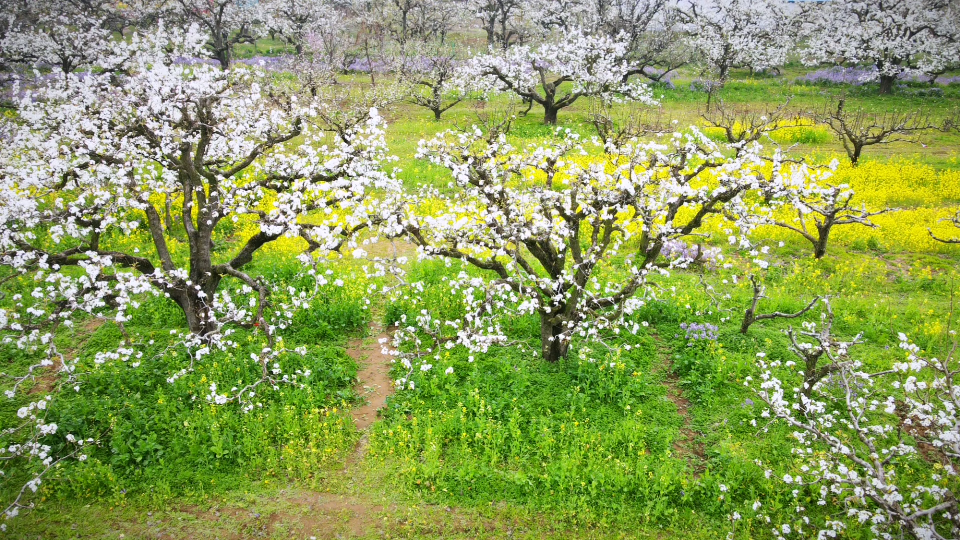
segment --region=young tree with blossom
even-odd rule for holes
[[[466,96],[465,89],[458,84],[458,72],[461,61],[457,58],[456,49],[438,42],[425,42],[411,48],[411,54],[404,55],[399,61],[399,77],[401,82],[410,86],[408,101],[416,105],[427,109],[433,113],[435,120],[439,121],[443,113],[460,103]]]
[[[464,85],[477,85],[488,89],[513,93],[527,101],[541,105],[544,110],[544,124],[556,124],[559,111],[571,105],[582,97],[591,96],[606,100],[623,99],[653,103],[649,89],[641,83],[629,80],[634,68],[627,58],[627,43],[606,37],[586,35],[582,30],[575,30],[555,41],[547,42],[535,47],[523,45],[514,47],[502,52],[478,55],[465,64],[460,75]]]
[[[406,50],[408,42],[413,41],[436,40],[443,44],[447,35],[459,21],[459,7],[452,3],[438,0],[360,0],[361,7],[358,11],[364,14],[370,23],[382,26],[393,42],[399,45],[401,49]]]
[[[534,314],[540,319],[541,357],[554,363],[566,355],[575,336],[590,340],[626,324],[624,318],[640,306],[649,275],[663,269],[657,263],[667,242],[699,232],[709,218],[725,212],[743,232],[752,229],[753,211],[744,194],[778,178],[779,168],[763,169],[759,146],[729,158],[720,147],[699,133],[666,135],[650,143],[631,142],[622,146],[608,145],[598,159],[583,161],[583,142],[573,132],[560,132],[550,142],[520,150],[509,144],[502,130],[447,132],[421,144],[419,155],[452,171],[451,190],[426,189],[402,202],[404,214],[393,226],[420,249],[421,256],[458,260],[480,271],[484,278],[464,272],[451,281],[451,288],[464,299],[467,314],[461,320],[443,321],[425,312],[414,325],[402,324],[398,334],[400,342],[408,338],[422,351],[417,332],[433,334],[438,342],[464,345],[474,352],[506,341],[501,325],[506,317]],[[602,274],[606,264],[617,256],[627,256],[614,279]],[[683,266],[692,260],[682,257],[668,261],[667,266]],[[441,210],[426,213],[421,208],[437,208]]]
[[[834,505],[842,507],[836,518],[817,521],[806,518],[775,531],[795,533],[800,537],[834,538],[855,527],[869,530],[877,538],[905,537],[942,540],[960,535],[960,510],[956,497],[960,434],[957,377],[956,342],[942,359],[928,358],[902,332],[898,337],[906,358],[871,371],[853,352],[861,336],[842,342],[832,335],[833,314],[826,300],[822,323],[804,323],[804,330],[791,334],[791,348],[803,363],[769,359],[762,352],[757,355],[761,373],[759,382],[747,381],[766,406],[760,416],[781,422],[793,429],[790,442],[798,471],[784,475],[783,482],[793,486],[808,486],[819,506]]]
[[[487,49],[499,48],[504,50],[515,44],[523,43],[537,30],[531,18],[529,0],[468,0],[466,7],[472,16],[479,20],[481,27],[486,35]]]
[[[883,208],[876,210],[868,209],[865,204],[858,205],[854,202],[855,192],[849,185],[843,184],[832,185],[827,182],[824,174],[810,179],[797,179],[793,182],[777,186],[773,191],[768,192],[768,197],[777,200],[777,205],[784,203],[796,213],[796,219],[790,220],[779,217],[768,217],[768,223],[787,229],[799,234],[813,246],[813,258],[819,259],[826,255],[830,236],[836,226],[858,225],[877,228],[870,218],[896,210],[891,208]]]
[[[896,80],[905,76],[938,73],[947,65],[954,65],[960,56],[960,6],[949,0],[862,0],[856,1],[809,3],[803,17],[804,59],[808,64],[833,63],[869,64],[876,68],[874,79],[879,81],[881,95],[890,93]]]
[[[353,59],[357,57],[358,52],[352,49],[351,33],[355,30],[355,22],[338,10],[330,10],[322,20],[318,21],[304,37],[304,50],[298,57],[294,71],[302,79],[312,79],[324,84],[335,82],[335,76],[345,71]]]

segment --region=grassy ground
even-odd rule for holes
[[[923,134],[923,144],[901,143],[867,149],[864,165],[840,170],[867,204],[897,206],[904,211],[876,219],[879,228],[838,231],[826,258],[815,262],[803,240],[778,230],[760,230],[760,241],[777,248],[774,266],[764,272],[735,252],[726,253],[732,268],[694,268],[657,281],[663,294],[634,317],[650,325],[616,352],[578,350],[554,366],[530,357],[539,330],[535,319],[516,319],[507,330],[527,348],[496,349],[471,361],[466,352],[453,349],[442,361],[456,370],[447,377],[440,368],[419,376],[416,389],[390,397],[381,418],[365,434],[356,430],[349,411],[362,401],[355,363],[345,351],[349,338],[365,335],[370,322],[387,323],[416,306],[408,302],[384,303],[352,262],[333,266],[347,287],[328,287],[282,336],[289,345],[310,347],[305,363],[312,373],[303,387],[263,391],[262,406],[249,413],[205,403],[203,396],[210,381],[241,381],[257,375],[246,357],[259,346],[256,334],[239,334],[237,351],[208,358],[194,372],[171,384],[166,379],[184,365],[184,357],[166,350],[163,339],[181,318],[163,299],[150,299],[127,329],[157,340],[148,360],[141,366],[93,363],[94,353],[115,347],[122,337],[114,325],[88,322],[61,336],[62,346],[89,370],[81,387],[60,397],[50,414],[65,429],[99,441],[85,462],[68,461],[47,478],[35,498],[38,508],[9,522],[12,538],[716,538],[733,531],[736,538],[767,538],[771,527],[746,510],[756,500],[781,524],[799,520],[795,507],[812,497],[764,477],[763,468],[773,468],[775,476],[795,471],[785,428],[774,425],[767,432],[751,424],[760,415],[742,381],[757,372],[753,360],[757,351],[786,359],[785,323],[757,324],[746,337],[736,331],[751,293],[742,279],[747,272],[759,272],[770,289],[763,310],[796,310],[815,294],[833,294],[839,336],[866,332],[861,354],[868,364],[882,366],[898,357],[896,332],[909,333],[927,352],[943,351],[958,278],[958,249],[929,241],[925,230],[955,211],[960,200],[960,133]],[[401,103],[387,111],[390,144],[406,186],[447,183],[443,171],[413,157],[420,139],[474,119],[470,104],[462,104],[436,123],[428,111]],[[790,71],[783,78],[738,78],[727,85],[723,99],[760,108],[774,106],[790,95],[798,112],[815,108],[845,89],[793,85]],[[876,111],[922,108],[941,120],[960,104],[960,89],[947,87],[944,97],[874,96],[869,89],[847,89],[850,100]],[[707,96],[689,89],[689,73],[674,90],[660,89],[664,118],[695,125]],[[459,268],[420,262],[409,270],[430,285],[422,300],[435,309],[455,314],[463,307],[442,289],[443,278]],[[840,144],[813,128],[790,153],[820,162],[843,156]],[[298,279],[291,252],[278,248],[257,261],[257,271],[292,283]],[[550,135],[536,111],[518,120],[512,135],[519,144]],[[561,111],[559,125],[591,135],[588,102]],[[720,326],[718,340],[689,341],[679,324],[706,321]],[[719,306],[703,292],[702,280],[730,297]],[[1,403],[0,418],[8,426],[20,402]],[[9,362],[27,362],[11,349],[5,352]],[[746,516],[739,524],[728,520],[735,510]]]

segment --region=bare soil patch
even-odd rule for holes
[[[46,394],[52,392],[56,385],[58,373],[63,369],[64,362],[69,362],[76,358],[78,352],[86,342],[105,322],[102,318],[91,318],[79,325],[76,332],[77,340],[72,346],[64,351],[62,357],[55,357],[53,365],[46,369],[41,370],[43,373],[36,377],[36,382],[27,393],[30,394]]]
[[[663,383],[667,393],[667,398],[676,406],[678,414],[682,420],[682,425],[680,429],[680,437],[673,441],[673,450],[676,455],[690,463],[693,468],[693,475],[696,480],[704,470],[706,457],[704,445],[698,433],[692,427],[692,416],[690,412],[691,403],[685,396],[678,377],[673,373],[671,354],[671,350],[663,344],[659,336],[653,334],[661,361],[657,371],[662,371],[665,375]]]
[[[350,411],[358,431],[365,431],[376,419],[378,411],[384,406],[388,397],[394,393],[394,385],[390,375],[392,357],[384,351],[392,337],[389,330],[381,330],[378,325],[371,324],[371,332],[374,338],[360,338],[349,341],[347,348],[347,354],[357,362],[360,367],[358,374],[358,393],[365,398],[366,403]]]

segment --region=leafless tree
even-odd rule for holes
[[[865,147],[900,141],[914,141],[910,136],[934,127],[927,116],[920,110],[904,112],[898,111],[879,113],[871,113],[860,107],[853,110],[846,108],[845,98],[841,97],[835,107],[829,105],[815,115],[817,122],[828,125],[843,145],[852,165],[857,166]]]
[[[943,122],[940,129],[945,132],[956,131],[960,134],[960,107],[954,109],[950,114]]]
[[[599,137],[605,145],[610,144],[620,146],[632,140],[648,134],[659,134],[666,133],[672,126],[664,122],[662,106],[654,107],[632,103],[620,105],[599,99],[591,103],[590,117]]]
[[[812,244],[814,258],[820,259],[825,255],[829,238],[835,226],[852,225],[860,225],[876,228],[875,224],[870,221],[871,217],[897,210],[890,208],[873,211],[867,209],[865,205],[857,206],[853,204],[854,191],[845,185],[827,186],[809,185],[787,193],[786,198],[797,211],[797,219],[792,222],[787,222],[774,217],[770,223],[798,233]],[[812,217],[812,228],[807,224],[810,217]]]
[[[787,109],[792,98],[788,98],[785,102],[773,109],[761,110],[744,105],[740,106],[729,105],[721,99],[717,100],[714,107],[709,108],[701,112],[701,116],[708,127],[714,127],[722,129],[727,142],[731,144],[742,143],[751,143],[759,140],[764,136],[782,127],[782,123],[789,113]]]

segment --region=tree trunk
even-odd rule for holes
[[[756,321],[755,314],[755,304],[746,310],[740,329],[740,334],[746,335],[751,325]]]
[[[193,234],[188,233],[189,251],[189,280],[185,285],[185,290],[177,301],[184,310],[191,332],[204,337],[220,330],[212,312],[212,307],[215,295],[223,276],[213,271],[213,230],[215,226],[204,222],[209,213],[205,205],[201,204],[197,214],[197,221]]]
[[[364,42],[364,47],[365,57],[367,61],[368,68],[371,81],[371,86],[376,87],[376,80],[374,70],[370,53],[369,48],[369,44],[366,39]]]
[[[863,146],[854,145],[854,149],[853,153],[849,155],[851,162],[852,166],[855,167],[858,165],[860,157],[862,153]]]
[[[438,83],[431,87],[433,105],[432,110],[435,116],[435,121],[440,121],[443,110],[443,97],[440,83]]]
[[[554,107],[544,106],[545,110],[544,119],[544,123],[548,125],[556,125],[559,109]]]
[[[880,95],[892,93],[895,80],[896,80],[895,76],[891,75],[880,75],[880,87],[879,91]]]
[[[225,50],[219,51],[215,54],[215,58],[219,63],[222,70],[226,71],[229,67],[229,56],[228,52],[224,49]]]
[[[814,259],[821,259],[826,253],[828,240],[832,226],[832,224],[828,221],[822,226],[818,226],[818,239],[814,246]]]
[[[172,234],[173,224],[171,195],[168,192],[165,196],[165,207],[164,222],[167,234]]]
[[[563,335],[563,324],[554,324],[549,321],[550,317],[541,313],[541,327],[542,357],[549,362],[556,362],[567,355],[569,346],[569,342]]]
[[[175,294],[171,294],[171,298],[178,304],[184,313],[189,330],[194,334],[203,337],[211,336],[219,331],[219,326],[212,316],[211,310],[212,292],[204,298],[200,296],[201,290],[207,289],[210,284],[203,284],[200,291],[192,286]]]
[[[231,47],[228,34],[220,29],[218,29],[211,34],[213,34],[212,38],[213,40],[212,47],[215,59],[218,61],[222,70],[227,70],[232,60],[231,56]]]

